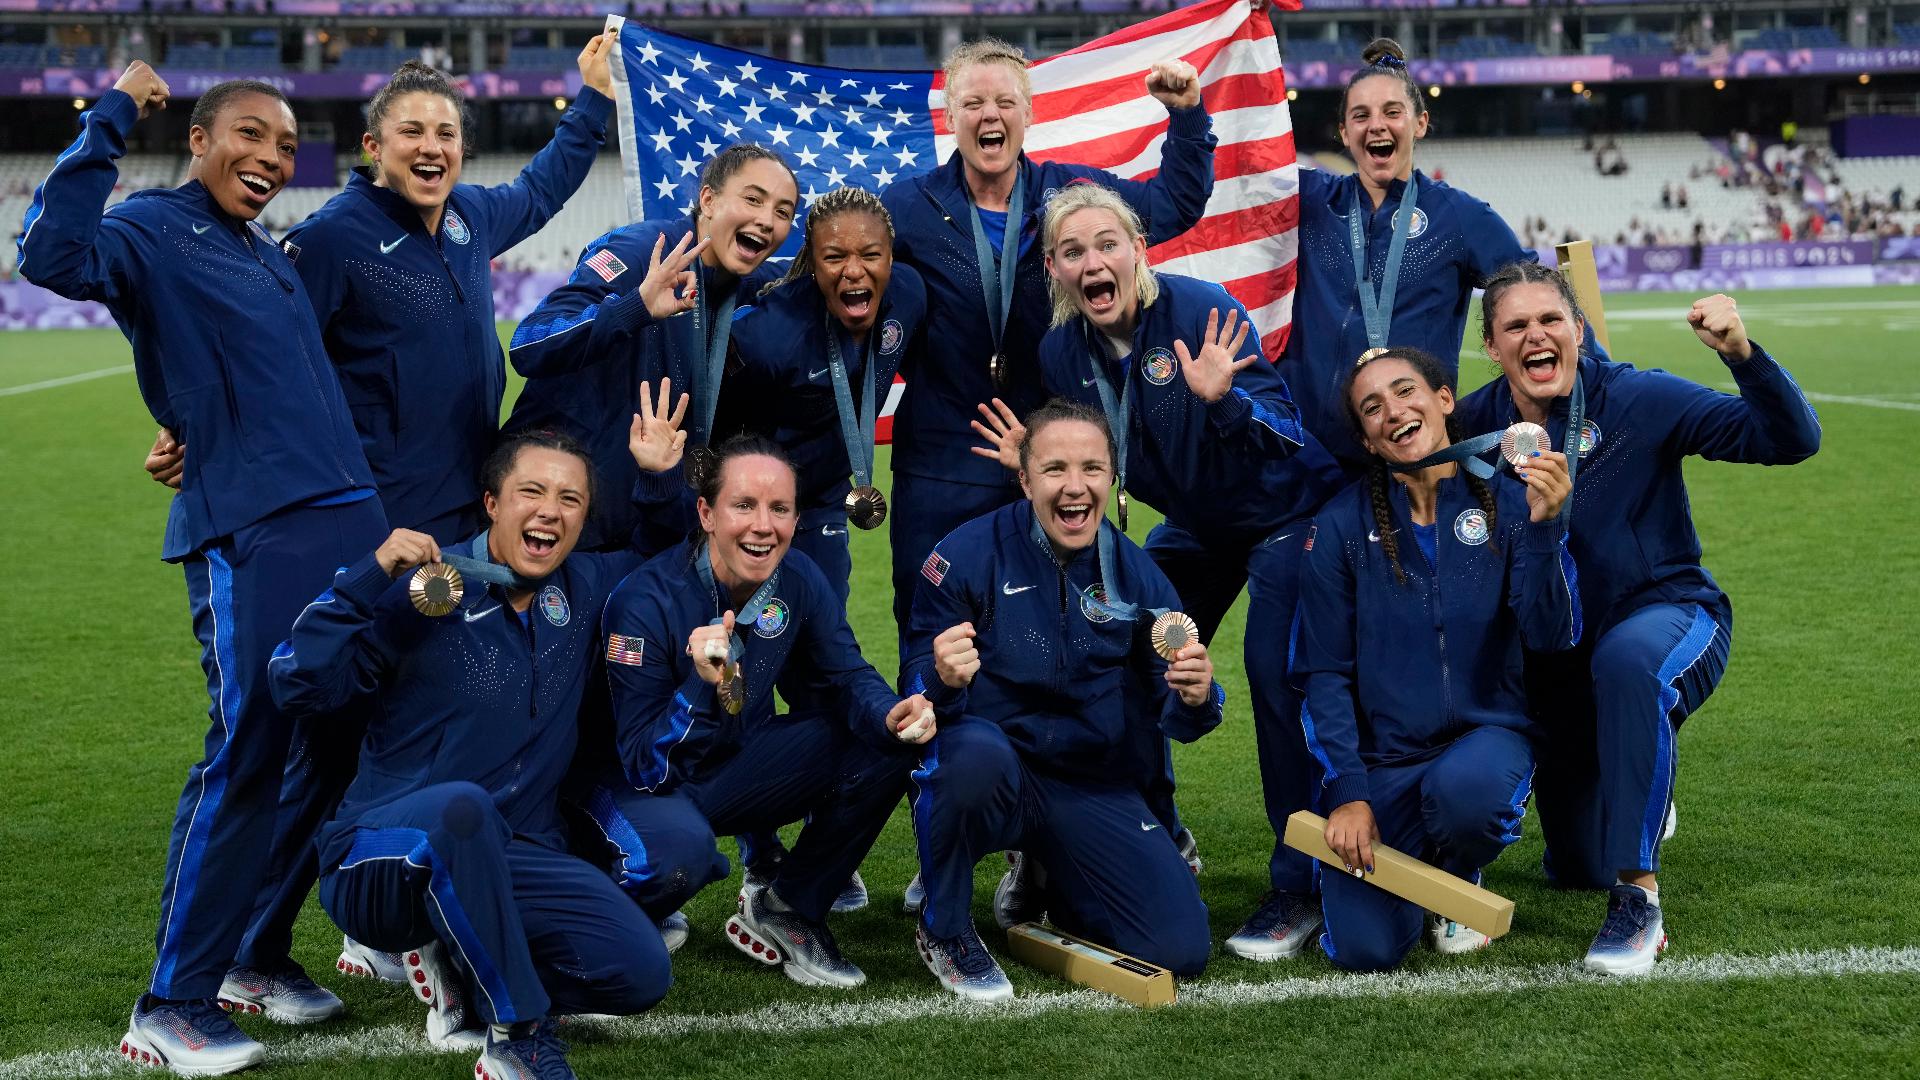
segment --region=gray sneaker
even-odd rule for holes
[[[440,1049],[482,1049],[487,1035],[483,1022],[470,1007],[471,998],[465,974],[454,963],[445,945],[436,940],[403,953],[408,983],[421,1002],[427,1006],[426,1032],[429,1042]]]
[[[1014,996],[1014,989],[1004,972],[982,943],[970,921],[967,927],[960,935],[942,939],[933,938],[923,925],[916,928],[916,945],[923,961],[942,986],[968,1001],[987,1003],[1011,1000]]]
[[[904,890],[902,907],[905,914],[912,916],[918,916],[924,907],[926,900],[926,892],[924,882],[920,873],[917,871]]]
[[[1308,944],[1323,922],[1321,906],[1311,897],[1274,890],[1268,893],[1248,920],[1226,942],[1227,949],[1243,958],[1263,962],[1285,959],[1298,955]]]
[[[1026,857],[1022,852],[1009,850],[1005,853],[1009,866],[996,888],[992,906],[996,923],[1003,930],[1024,922],[1041,920],[1045,915],[1043,896],[1044,872],[1039,865]]]
[[[370,978],[385,982],[403,985],[408,982],[406,967],[400,954],[373,949],[343,935],[343,949],[336,962],[336,970],[351,976]]]
[[[661,934],[667,953],[672,954],[681,949],[690,937],[690,924],[683,912],[675,911],[655,924]]]
[[[1179,852],[1188,865],[1193,874],[1198,875],[1203,871],[1204,864],[1198,853],[1197,841],[1190,829],[1182,828],[1175,838]]]
[[[509,1030],[509,1038],[498,1038],[489,1027],[483,1051],[474,1068],[475,1080],[578,1080],[566,1059],[568,1044],[558,1038],[551,1019],[514,1024]]]
[[[841,914],[858,911],[867,907],[870,901],[869,893],[858,870],[852,873],[848,882],[831,906],[830,913]]]
[[[768,965],[779,965],[791,980],[802,985],[853,988],[866,982],[866,973],[843,957],[830,930],[822,923],[813,923],[787,906],[770,887],[749,887],[742,898],[739,913],[726,921],[727,940],[745,954]]]
[[[166,1004],[146,994],[136,1002],[128,1029],[116,1051],[137,1066],[167,1068],[181,1076],[213,1076],[235,1072],[262,1062],[267,1054],[264,1046],[242,1032],[212,998]]]
[[[252,967],[236,967],[228,972],[218,992],[218,1003],[229,1012],[259,1014],[282,1024],[307,1024],[331,1019],[344,1014],[345,1007],[341,999],[312,980],[298,964],[291,965],[273,974]]]

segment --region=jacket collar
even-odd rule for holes
[[[366,199],[402,228],[413,233],[429,235],[418,210],[401,195],[374,182],[370,166],[354,166],[350,173],[347,189]],[[442,210],[453,208],[451,197]]]
[[[952,224],[965,236],[971,238],[971,226],[965,223],[975,209],[966,187],[964,161],[957,148],[950,156],[947,162],[927,175],[926,192],[944,210]],[[1026,190],[1029,194],[1028,205],[1023,208],[1023,217],[1030,222],[1040,208],[1037,196],[1035,169],[1030,159],[1022,151],[1018,166],[1026,183]],[[1023,222],[1022,229],[1023,234],[1027,225]]]
[[[1351,173],[1341,178],[1339,182],[1328,186],[1326,198],[1329,206],[1339,213],[1344,214],[1355,198],[1364,194],[1361,181],[1357,173]],[[1390,182],[1382,208],[1390,203],[1397,206],[1404,195],[1407,182],[1397,179]],[[1435,183],[1417,168],[1411,174],[1421,184],[1423,201],[1426,191]]]

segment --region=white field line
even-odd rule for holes
[[[129,364],[105,369],[100,369],[28,384],[0,388],[0,397],[18,395],[131,372],[135,370],[133,365]]]
[[[1302,1001],[1390,999],[1524,993],[1573,986],[1629,987],[1645,983],[1714,983],[1747,979],[1817,978],[1868,975],[1920,975],[1920,947],[1853,947],[1755,956],[1723,955],[1663,960],[1644,978],[1623,979],[1592,975],[1573,964],[1508,969],[1479,968],[1373,975],[1344,975],[1259,982],[1204,980],[1181,987],[1176,1009],[1235,1007]],[[1027,994],[1001,1005],[968,1004],[949,994],[835,1004],[781,1003],[742,1013],[582,1019],[575,1023],[603,1035],[635,1040],[680,1038],[701,1034],[790,1036],[935,1019],[953,1021],[1028,1019],[1059,1012],[1124,1011],[1131,1006],[1092,990]],[[321,1062],[346,1063],[361,1059],[423,1056],[438,1053],[425,1041],[421,1024],[391,1025],[340,1034],[301,1034],[271,1039],[267,1064]],[[0,1079],[135,1075],[110,1048],[94,1047],[30,1054],[0,1062]]]

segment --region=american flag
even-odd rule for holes
[[[1151,249],[1150,262],[1160,270],[1218,281],[1249,307],[1268,355],[1277,359],[1288,337],[1295,278],[1298,173],[1285,82],[1271,23],[1244,0],[1205,0],[1031,64],[1034,120],[1023,145],[1030,158],[1090,164],[1130,179],[1149,179],[1157,170],[1167,122],[1165,108],[1145,91],[1144,77],[1156,61],[1181,57],[1198,69],[1218,144],[1213,197],[1202,220],[1187,233]],[[874,190],[942,164],[956,149],[944,115],[944,76],[937,72],[864,71],[802,65],[683,38],[610,15],[607,26],[620,29],[613,66],[628,210],[634,220],[680,215],[693,201],[704,162],[731,142],[753,140],[782,151],[796,170],[804,202],[845,183]],[[1298,10],[1300,0],[1278,0],[1273,6]],[[898,385],[883,410],[890,415],[898,399]],[[798,248],[798,228],[784,253]]]

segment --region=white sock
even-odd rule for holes
[[[1646,897],[1649,903],[1659,907],[1659,894],[1657,886],[1651,887],[1635,885],[1633,887],[1640,889]],[[1631,884],[1617,877],[1616,884]]]

